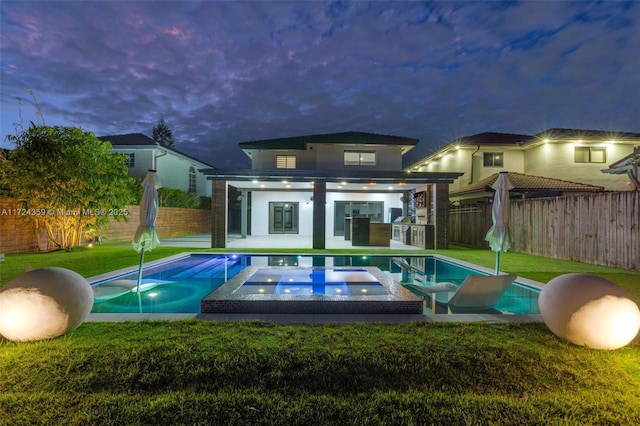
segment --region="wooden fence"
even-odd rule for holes
[[[47,245],[47,239],[45,233],[37,231],[20,217],[15,200],[5,198],[0,200],[0,253],[14,253],[46,251],[54,248]],[[156,219],[156,228],[160,239],[170,237],[211,232],[211,210],[162,207],[158,211],[158,215]],[[105,242],[114,242],[131,240],[139,223],[139,205],[128,206],[128,222],[112,220],[107,226],[102,229],[100,234]]]
[[[510,228],[513,241],[510,251],[560,259],[564,259],[632,270],[640,271],[640,192],[636,191],[600,193],[596,194],[511,201]],[[489,247],[484,238],[492,223],[491,214],[491,205],[480,205],[461,209],[451,208],[449,218],[449,241],[473,247]]]

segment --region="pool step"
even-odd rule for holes
[[[228,268],[238,263],[236,259],[231,259],[221,256],[198,263],[198,264],[171,275],[171,278],[212,278],[217,273],[223,271],[225,267]]]

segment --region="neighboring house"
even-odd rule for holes
[[[629,180],[628,184],[630,189],[633,190],[640,191],[640,146],[634,148],[634,152],[611,164],[608,169],[601,170],[603,173],[616,174],[626,174]]]
[[[163,187],[177,189],[187,192],[195,192],[200,196],[211,196],[211,186],[207,181],[205,176],[198,170],[206,168],[211,168],[211,166],[176,150],[161,145],[151,138],[141,133],[131,133],[133,134],[114,135],[98,137],[100,140],[112,142],[112,152],[124,154],[128,156],[127,162],[130,176],[143,179],[149,169],[156,170]]]
[[[227,208],[228,186],[233,186],[241,193],[241,238],[249,235],[295,234],[309,237],[310,246],[321,249],[325,248],[326,239],[331,237],[350,238],[352,220],[363,218],[372,223],[388,224],[397,215],[411,215],[414,206],[413,194],[417,191],[426,196],[420,200],[425,210],[429,209],[428,224],[435,229],[425,245],[430,247],[447,248],[446,234],[449,184],[461,173],[413,173],[402,170],[402,156],[417,145],[418,140],[410,138],[359,132],[347,132],[245,142],[238,145],[252,161],[252,169],[208,169],[202,171],[213,181],[212,202],[212,247],[225,247],[227,240]]]
[[[577,194],[589,192],[599,192],[604,190],[604,188],[591,185],[549,178],[528,175],[515,172],[508,172],[508,178],[513,187],[509,192],[511,199],[519,199],[558,196],[564,195]],[[450,201],[456,204],[462,205],[481,201],[488,202],[493,200],[495,192],[492,186],[497,180],[499,173],[494,173],[493,175],[458,189],[450,191]]]
[[[446,172],[457,171],[465,174],[451,186],[451,191],[459,191],[500,171],[516,172],[534,177],[544,177],[600,187],[606,190],[628,190],[628,179],[623,176],[601,173],[602,166],[612,159],[621,157],[632,153],[635,145],[640,144],[640,133],[635,133],[553,128],[531,136],[527,135],[496,133],[485,133],[459,138],[421,159],[408,167],[408,170],[424,172]]]

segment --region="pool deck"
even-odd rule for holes
[[[298,324],[325,323],[353,323],[362,322],[395,323],[423,322],[427,323],[446,322],[524,323],[543,323],[542,316],[538,314],[528,315],[459,314],[302,314],[237,313],[185,314],[103,314],[91,313],[85,321],[94,322],[155,321],[172,321],[194,319],[225,322],[242,321],[264,321],[278,323],[294,323]],[[232,251],[244,248],[271,247],[309,248],[305,237],[291,236],[280,237],[249,237],[245,239],[231,238],[228,248]],[[202,234],[183,237],[164,239],[160,243],[165,246],[192,248],[210,248],[210,234]],[[355,248],[370,249],[374,247],[352,247],[350,242],[337,237],[327,239],[327,249],[342,248]],[[399,250],[419,250],[418,248],[391,241],[390,249]],[[518,281],[527,283],[535,286],[536,283],[519,277]]]
[[[226,322],[245,321],[261,321],[285,324],[349,323],[367,322],[372,323],[405,323],[418,322],[433,323],[448,322],[452,323],[475,322],[498,323],[539,323],[543,322],[541,315],[501,315],[479,314],[454,314],[450,315],[434,314],[261,314],[243,313],[239,314],[227,313],[219,314],[91,314],[84,322],[114,322],[137,321],[174,321],[196,319],[200,320]]]

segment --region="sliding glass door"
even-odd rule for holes
[[[384,206],[384,202],[362,202],[340,201],[336,201],[334,207],[334,236],[345,236],[345,218],[351,218],[366,217],[370,218],[372,222],[384,222],[384,217],[383,212]]]

